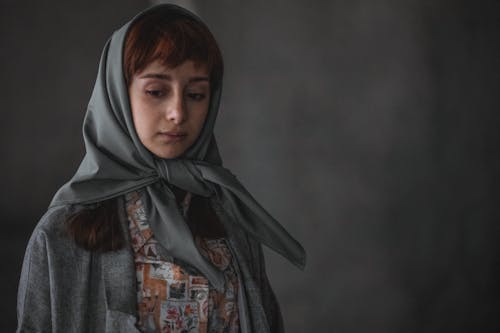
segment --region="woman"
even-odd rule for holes
[[[267,245],[303,269],[305,262],[305,250],[251,196],[233,174],[222,166],[213,132],[221,94],[223,65],[219,49],[207,27],[197,16],[178,6],[169,4],[152,7],[139,14],[112,35],[105,45],[100,62],[97,80],[89,103],[83,126],[86,154],[74,177],[59,189],[31,236],[24,260],[18,294],[18,332],[283,332],[283,324],[278,304],[267,279],[261,243]]]

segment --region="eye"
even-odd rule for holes
[[[146,94],[147,94],[153,97],[158,98],[163,96],[164,94],[165,93],[161,90],[146,90]]]
[[[205,98],[205,94],[199,93],[187,93],[188,97],[196,101],[200,101],[204,99]]]

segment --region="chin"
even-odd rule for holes
[[[167,154],[163,153],[157,154],[155,153],[156,156],[163,159],[171,159],[179,157],[182,154],[173,154],[171,153]]]
[[[146,145],[146,148],[154,155],[159,158],[166,159],[171,159],[179,157],[186,151],[189,145],[183,144],[176,143],[178,144],[152,144]]]
[[[185,150],[180,151],[174,150],[176,151],[165,151],[159,150],[155,152],[152,153],[155,155],[160,158],[167,159],[172,159],[181,156],[184,151]]]

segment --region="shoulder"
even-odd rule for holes
[[[78,283],[80,276],[86,276],[84,269],[91,255],[79,247],[65,234],[67,218],[74,212],[74,207],[60,206],[48,209],[42,216],[35,227],[28,242],[23,262],[18,288],[17,314],[18,320],[18,331],[52,331],[52,316],[51,311],[55,308],[55,304],[65,299],[62,295],[75,295],[82,284]]]
[[[33,231],[30,240],[31,243],[35,239],[43,238],[48,239],[52,239],[59,238],[64,235],[66,227],[66,223],[71,214],[72,214],[76,211],[75,207],[66,205],[62,206],[58,206],[49,208],[42,216],[36,225]]]
[[[42,294],[47,293],[54,288],[53,285],[62,285],[63,278],[74,279],[76,274],[89,264],[91,255],[89,252],[77,246],[75,242],[69,237],[66,231],[66,222],[68,217],[74,212],[74,208],[66,206],[62,206],[48,209],[39,220],[32,233],[28,242],[24,256],[18,294],[25,300],[28,296],[32,297],[36,300]]]
[[[33,230],[27,245],[26,251],[26,255],[35,258],[45,255],[46,256],[68,257],[82,251],[68,235],[67,230],[67,222],[69,217],[81,208],[78,206],[63,205],[65,206],[57,206],[49,208],[41,217]]]
[[[34,231],[44,233],[51,234],[59,230],[64,226],[67,219],[74,210],[71,206],[66,205],[62,206],[58,206],[49,208],[42,216],[39,221],[35,227]]]

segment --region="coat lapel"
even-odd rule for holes
[[[131,249],[128,231],[128,226],[126,213],[122,196],[118,197],[118,212],[125,241],[125,245],[121,250],[102,253],[102,270],[105,292],[107,310],[106,317],[106,332],[139,332],[135,325],[137,316],[136,281],[135,266]]]

